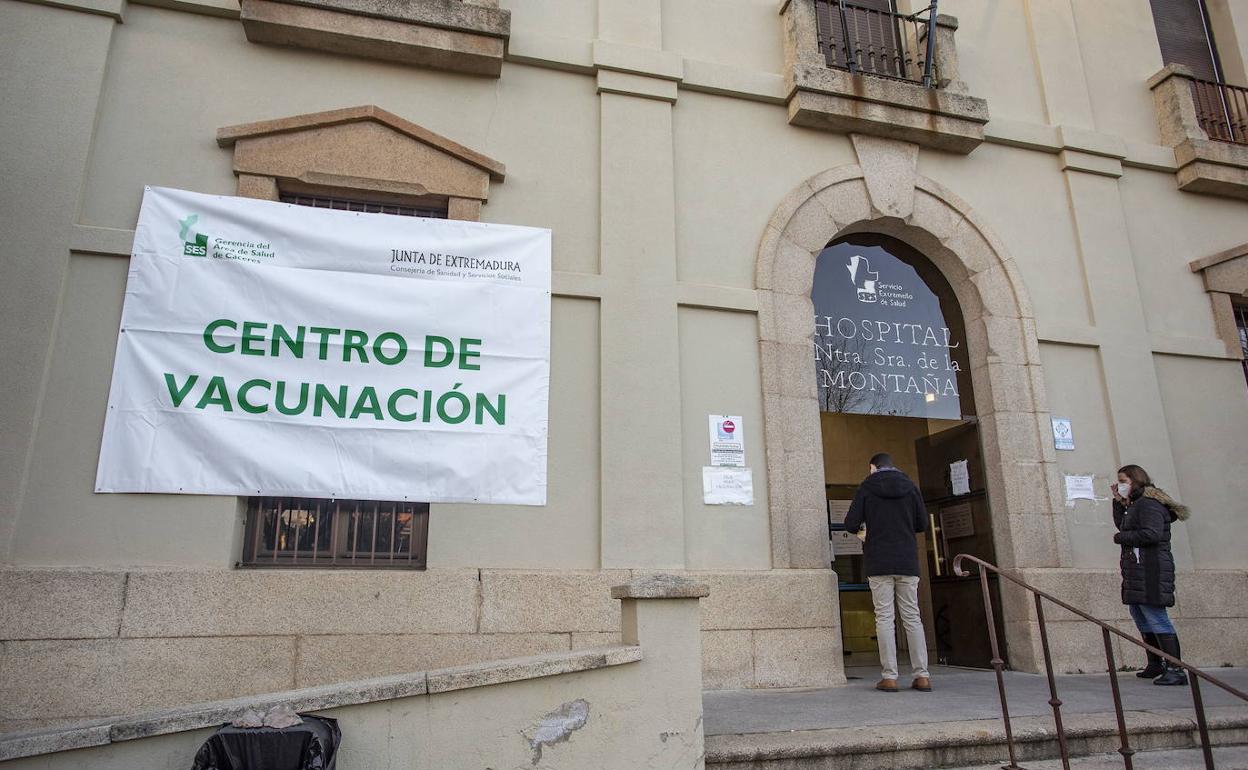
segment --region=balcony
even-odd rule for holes
[[[1173,148],[1178,168],[1176,174],[1180,190],[1248,199],[1248,88],[1198,78],[1184,65],[1169,65],[1148,80],[1157,113],[1162,143]]]
[[[495,0],[283,0],[240,0],[241,21],[250,42],[325,51],[356,57],[392,61],[410,65],[498,78],[510,29],[510,11],[498,8]]]
[[[900,14],[842,0],[787,0],[781,8],[786,34],[786,82],[790,124],[845,133],[851,132],[892,138],[967,155],[983,141],[988,114],[986,101],[968,94],[966,85],[959,79],[955,38],[957,19],[937,13],[936,2],[915,14]]]

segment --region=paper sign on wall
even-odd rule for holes
[[[752,481],[752,471],[748,468],[724,467],[703,467],[704,503],[708,505],[754,505]]]
[[[551,232],[539,228],[341,211],[148,187],[136,227],[95,491],[277,496],[543,505],[546,499],[550,320]]]
[[[853,500],[827,500],[829,524],[843,524]]]
[[[743,421],[741,416],[710,415],[708,419],[709,423],[711,456],[711,466],[722,466],[745,467],[745,456],[743,432]]]
[[[968,462],[966,459],[956,461],[950,464],[950,478],[952,490],[952,494],[956,496],[970,493],[970,486]]]
[[[1096,500],[1094,485],[1094,475],[1076,475],[1066,474],[1064,478],[1066,502],[1070,504],[1079,499]]]
[[[1053,417],[1052,421],[1055,449],[1058,450],[1070,451],[1075,449],[1073,434],[1072,423],[1069,418]]]

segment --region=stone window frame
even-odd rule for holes
[[[446,211],[447,219],[480,222],[482,206],[488,200],[490,183],[505,179],[504,164],[372,104],[223,127],[217,131],[218,146],[233,149],[232,165],[239,197],[278,201],[286,193]],[[246,542],[235,567],[391,569],[426,569],[428,557],[428,524],[432,511],[429,505],[419,519],[422,530],[419,556],[402,564],[351,559],[342,563],[308,563],[308,559],[294,559],[284,563],[259,564],[254,557],[256,524],[249,521],[244,530],[252,535],[252,559],[248,560]],[[388,128],[380,134],[359,131],[359,126]],[[380,169],[401,171],[398,175],[380,176]],[[250,507],[240,498],[240,510]],[[369,136],[382,141],[366,141]]]
[[[1235,305],[1248,304],[1248,242],[1227,250],[1189,262],[1189,267],[1193,273],[1200,274],[1209,297],[1217,335],[1224,343],[1228,357],[1237,360],[1243,360],[1244,355],[1240,340],[1235,314]]]
[[[421,207],[445,202],[448,219],[480,221],[481,208],[488,200],[490,183],[505,180],[504,164],[372,104],[222,127],[216,132],[218,146],[233,149],[233,171],[237,178],[238,196],[277,201],[282,191]],[[403,138],[409,139],[429,156],[446,161],[397,178],[379,176],[377,169],[398,167],[392,161],[394,148],[371,144],[343,134],[361,124],[381,125]]]

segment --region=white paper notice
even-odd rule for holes
[[[722,467],[703,467],[704,503],[708,505],[754,505],[752,481],[752,471],[748,468]]]
[[[1065,479],[1065,493],[1066,501],[1069,505],[1078,499],[1095,500],[1094,479],[1093,475],[1074,475],[1066,474]]]
[[[956,496],[970,493],[968,460],[959,460],[950,464],[950,477],[952,489],[952,494]]]
[[[722,466],[745,467],[745,455],[743,433],[743,422],[741,416],[712,415],[708,416],[711,453],[711,466]]]

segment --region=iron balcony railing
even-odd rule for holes
[[[918,83],[928,88],[934,85],[935,29],[938,3],[934,0],[926,9],[907,15],[840,0],[815,0],[818,41],[828,67],[847,70],[855,74],[863,74]]]
[[[965,577],[970,574],[963,567],[964,561],[977,564],[984,604],[993,665],[996,676],[1010,763],[1002,770],[1026,770],[1018,764],[1003,673],[1004,665],[999,649],[987,574],[992,572],[1033,594],[1050,695],[1049,703],[1053,710],[1056,733],[1063,769],[1070,770],[1070,758],[1053,667],[1044,612],[1044,599],[1101,628],[1120,742],[1119,752],[1127,770],[1133,770],[1133,756],[1135,752],[1130,746],[1118,681],[1111,635],[1115,635],[1183,669],[1188,676],[1206,770],[1216,770],[1213,758],[1206,713],[1200,690],[1201,679],[1247,702],[1248,694],[1101,621],[1047,593],[1030,585],[1006,571],[968,554],[959,554],[954,558],[953,569],[956,576]]]
[[[1199,125],[1212,140],[1248,145],[1248,88],[1208,80],[1192,79],[1191,86]]]

